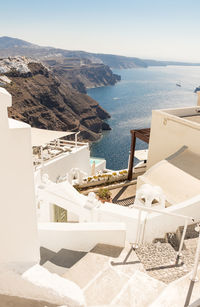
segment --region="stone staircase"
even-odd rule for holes
[[[147,275],[143,266],[137,256],[131,245],[127,243],[124,248],[102,244],[98,244],[89,253],[78,252],[67,250],[62,250],[57,253],[41,248],[41,264],[47,268],[52,272],[56,273],[63,277],[76,283],[83,290],[85,297],[87,306],[106,306],[135,307],[148,306],[158,295],[164,288],[165,284]],[[145,286],[145,295],[140,295],[144,288]]]
[[[130,244],[126,243],[125,248],[118,247],[104,244],[98,244],[90,252],[82,252],[63,249],[56,253],[41,247],[41,264],[50,271],[76,283],[83,291],[86,301],[86,306],[107,306],[132,307],[159,306],[161,301],[163,306],[178,306],[177,302],[171,305],[166,302],[169,300],[169,294],[168,287],[174,284],[180,293],[184,283],[184,293],[182,293],[182,302],[186,297],[189,285],[189,279],[187,275],[193,268],[194,259],[198,238],[198,234],[194,229],[194,225],[188,227],[188,230],[186,234],[181,258],[177,265],[176,258],[177,250],[181,236],[182,228],[178,228],[175,234],[166,234],[165,239],[157,239],[154,243],[141,245],[138,249],[134,250]],[[193,301],[199,297],[194,296]],[[200,285],[197,284],[198,289],[200,290]],[[172,297],[169,302],[173,302]]]

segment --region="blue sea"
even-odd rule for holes
[[[113,72],[121,75],[122,80],[114,86],[95,88],[88,90],[88,95],[97,100],[102,107],[110,113],[111,117],[108,122],[112,129],[112,131],[104,132],[102,138],[97,142],[92,144],[91,149],[91,156],[105,158],[107,161],[107,168],[115,170],[125,168],[127,168],[131,140],[130,129],[146,128],[150,127],[151,121],[151,114],[153,109],[174,108],[197,105],[197,94],[194,93],[194,89],[200,84],[200,67],[166,66],[168,67],[155,67],[132,69],[114,70]],[[137,139],[136,149],[143,149],[147,148],[147,144]],[[176,86],[177,82],[181,87]]]

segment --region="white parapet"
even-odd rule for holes
[[[125,243],[126,235],[126,227],[124,223],[105,223],[100,223],[41,223],[38,225],[39,237],[41,246],[50,249],[55,252],[57,252],[61,249],[64,248],[73,250],[84,251],[88,252],[96,245],[99,243],[112,245],[115,246],[124,247]]]

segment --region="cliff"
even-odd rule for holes
[[[4,86],[13,96],[13,104],[9,111],[9,116],[16,119],[29,123],[31,126],[39,128],[68,131],[81,131],[80,138],[85,140],[94,141],[98,139],[101,135],[102,130],[110,130],[109,125],[103,121],[110,117],[108,113],[100,107],[98,103],[88,96],[77,91],[67,82],[63,82],[52,72],[41,63],[25,58],[9,58],[0,60],[0,86]]]
[[[105,65],[109,65],[111,68],[118,69],[139,68],[137,67],[145,68],[148,66],[144,61],[138,58],[134,57],[129,57],[116,55],[108,54],[96,54],[96,57],[102,61]]]
[[[50,67],[57,76],[60,79],[70,83],[72,87],[82,93],[86,93],[88,88],[98,87],[110,85],[114,85],[116,82],[121,80],[121,76],[114,74],[108,66],[101,64],[95,64],[88,61],[78,61],[75,59],[64,59],[61,64],[59,61],[51,60],[47,60],[43,62]]]

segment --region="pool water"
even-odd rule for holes
[[[103,160],[104,159],[99,160],[101,159],[91,158],[90,161],[90,165],[94,164],[92,163],[95,162],[95,166],[96,165],[100,164]]]

